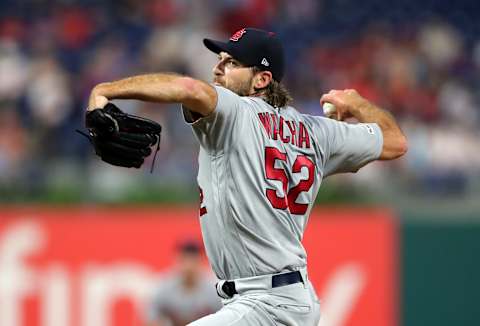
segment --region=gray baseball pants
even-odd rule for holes
[[[306,270],[300,270],[304,283],[301,282],[274,288],[271,287],[271,275],[234,280],[238,293],[231,298],[222,300],[223,304],[223,308],[217,312],[204,317],[189,324],[191,326],[261,326],[278,325],[301,326],[317,326],[320,318],[320,305],[314,289],[310,281],[308,280]]]

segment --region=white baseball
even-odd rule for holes
[[[325,116],[329,117],[335,114],[336,114],[336,108],[332,103],[326,102],[323,105],[323,111],[325,115]]]

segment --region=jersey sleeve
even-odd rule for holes
[[[211,154],[219,154],[227,150],[231,147],[234,140],[234,135],[239,132],[237,126],[241,117],[242,113],[240,108],[243,102],[241,97],[228,89],[214,85],[217,92],[217,103],[214,111],[207,116],[203,117],[195,116],[195,113],[182,106],[183,114],[185,121],[191,125],[198,140],[203,148]]]
[[[368,163],[379,158],[381,154],[383,146],[383,136],[380,127],[375,123],[364,123],[352,124],[322,117],[315,117],[314,133],[316,136],[319,146],[323,152],[324,162],[324,177],[337,173],[350,172],[355,172]]]

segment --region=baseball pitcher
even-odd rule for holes
[[[87,126],[96,144],[108,142],[109,161],[123,166],[138,167],[150,150],[130,150],[129,156],[118,150],[117,137],[130,131],[117,127],[116,118],[102,109],[109,106],[112,99],[134,99],[158,102],[180,102],[183,118],[191,127],[200,145],[198,181],[201,201],[199,215],[206,251],[212,268],[218,279],[216,289],[223,302],[223,308],[190,324],[195,326],[208,325],[317,325],[320,318],[319,302],[309,278],[306,253],[302,245],[302,237],[316,196],[323,179],[336,173],[354,172],[373,160],[391,160],[403,155],[407,149],[406,138],[391,115],[363,98],[354,90],[333,90],[321,97],[320,104],[329,104],[329,118],[302,114],[289,105],[291,98],[281,82],[284,72],[284,59],[282,45],[274,33],[247,27],[233,34],[227,42],[205,39],[204,44],[210,50],[218,54],[218,62],[213,69],[213,83],[208,83],[185,76],[161,73],[137,76],[98,85],[92,90],[87,113]],[[134,138],[147,138],[149,147],[160,133],[152,133],[150,127],[144,136],[138,127]],[[122,146],[136,149],[133,141],[122,141]],[[351,124],[342,120],[354,117],[359,123]],[[103,125],[110,126],[107,133],[99,132]],[[110,156],[115,154],[120,157],[112,160]],[[99,134],[104,135],[102,139],[95,139]],[[100,117],[104,123],[96,123]]]

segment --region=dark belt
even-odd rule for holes
[[[282,274],[272,275],[272,283],[271,287],[274,288],[288,285],[303,282],[301,273],[298,271],[291,272]],[[222,286],[222,290],[230,297],[238,293],[235,287],[235,281],[226,281]]]

